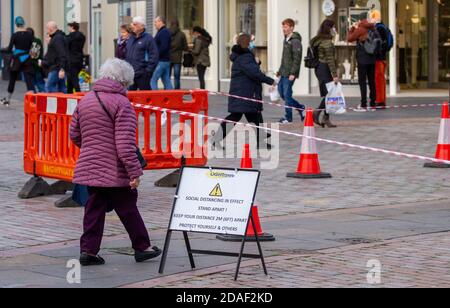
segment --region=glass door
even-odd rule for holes
[[[436,4],[438,7],[438,15],[437,15],[439,19],[437,23],[438,29],[438,69],[438,82],[448,84],[450,69],[450,0],[441,0],[436,2]]]
[[[397,19],[398,23],[397,27],[398,43],[399,75],[399,82],[402,89],[425,88],[429,86],[429,61],[428,8],[428,0],[399,0],[397,3],[397,9],[398,15]]]
[[[92,9],[92,40],[93,66],[92,73],[94,78],[97,79],[99,70],[103,60],[102,57],[102,18],[101,5],[101,1],[94,1]]]

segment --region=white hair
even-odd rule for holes
[[[137,16],[133,18],[133,23],[140,24],[145,26],[146,25],[146,21],[145,18],[144,18],[141,16]]]
[[[117,58],[113,58],[105,61],[105,63],[101,66],[99,74],[99,79],[109,79],[114,80],[120,83],[127,88],[134,83],[134,77],[135,75],[133,67],[127,62]]]
[[[53,30],[58,30],[58,26],[56,22],[54,21],[50,21],[47,23],[47,27],[48,27]]]

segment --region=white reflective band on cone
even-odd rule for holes
[[[450,119],[443,119],[442,118],[441,123],[439,138],[438,144],[450,144]]]
[[[73,115],[74,112],[77,106],[77,100],[75,99],[68,99],[67,102],[67,108],[66,115]]]
[[[304,137],[302,143],[302,147],[301,154],[317,154],[316,140]],[[315,128],[313,127],[305,127],[304,130],[304,136],[312,137],[315,138]]]
[[[47,100],[46,112],[49,113],[53,113],[53,114],[57,113],[57,98],[52,97],[48,97]]]

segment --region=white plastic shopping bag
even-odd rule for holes
[[[346,104],[345,97],[343,93],[343,87],[341,83],[337,83],[337,85],[334,81],[327,84],[328,95],[326,97],[326,109],[327,113],[332,114],[342,114],[346,113]]]
[[[277,86],[279,82],[279,79],[276,79],[275,84],[274,86],[269,89],[269,93],[271,102],[277,102],[281,100],[281,97]]]

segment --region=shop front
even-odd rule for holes
[[[396,39],[395,49],[391,50],[389,60],[390,68],[387,74],[390,85],[391,94],[396,94],[398,90],[440,88],[448,88],[448,75],[450,71],[450,0],[444,0],[346,0],[322,0],[320,4],[321,20],[328,18],[336,22],[338,34],[335,41],[340,74],[343,83],[350,85],[357,84],[357,69],[355,45],[345,42],[350,27],[356,23],[361,13],[369,13],[373,10],[379,10],[382,15],[382,20],[391,30]]]

